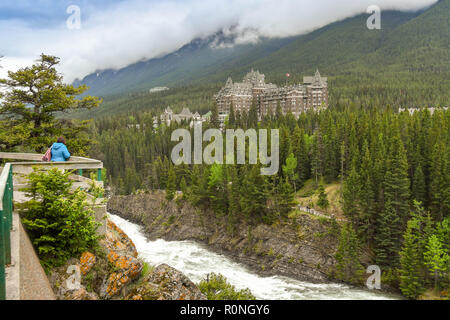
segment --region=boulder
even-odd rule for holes
[[[143,279],[141,283],[126,296],[126,299],[133,300],[206,300],[206,296],[202,293],[193,282],[182,273],[166,264],[161,264],[155,268],[152,272]]]
[[[93,292],[88,292],[84,287],[80,288],[81,289],[71,291],[67,294],[66,295],[66,299],[69,300],[98,300],[98,295]]]
[[[107,226],[106,238],[102,241],[102,245],[106,248],[107,255],[107,259],[113,267],[115,271],[110,274],[106,277],[100,290],[100,298],[109,299],[120,294],[123,288],[125,287],[140,276],[143,266],[141,262],[137,258],[138,253],[134,244],[130,238],[116,225],[108,219]]]

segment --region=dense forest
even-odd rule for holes
[[[374,262],[385,269],[390,281],[401,288],[406,297],[417,297],[428,287],[449,288],[449,235],[450,184],[449,111],[437,110],[432,114],[427,109],[411,114],[407,112],[397,113],[388,107],[382,108],[372,104],[363,108],[358,104],[354,103],[317,113],[303,113],[297,121],[291,114],[283,115],[279,110],[258,122],[256,112],[231,114],[226,124],[227,128],[279,128],[280,134],[280,169],[276,176],[261,176],[258,165],[173,165],[170,159],[170,152],[175,143],[170,141],[171,132],[178,127],[190,128],[187,124],[153,127],[153,113],[138,113],[133,116],[101,118],[95,121],[94,130],[99,143],[96,157],[102,158],[107,166],[109,183],[115,193],[128,194],[139,190],[166,189],[168,199],[173,199],[176,191],[181,190],[184,198],[197,206],[212,208],[218,217],[227,217],[230,231],[244,220],[250,223],[272,223],[278,219],[285,219],[294,204],[295,191],[311,178],[319,189],[325,184],[334,181],[342,182],[342,207],[348,224],[342,229],[336,277],[351,282],[359,282],[358,252],[364,249],[372,253]],[[204,125],[204,130],[213,124]]]
[[[383,282],[400,289],[407,298],[416,298],[430,288],[449,291],[450,283],[450,143],[450,111],[440,107],[448,107],[450,89],[448,43],[449,26],[448,21],[449,0],[442,0],[425,12],[387,15],[384,33],[376,34],[365,29],[365,15],[336,23],[283,44],[283,48],[251,60],[252,50],[247,51],[247,60],[237,57],[202,75],[190,74],[199,81],[178,82],[168,91],[153,93],[137,91],[105,96],[103,102],[96,97],[84,96],[79,100],[75,97],[86,93],[87,86],[76,87],[64,84],[55,67],[59,62],[59,58],[43,55],[35,65],[9,74],[9,78],[0,81],[10,91],[0,94],[0,151],[44,152],[59,135],[65,135],[72,154],[89,156],[104,161],[107,187],[112,194],[130,194],[160,189],[166,190],[167,200],[187,201],[200,208],[212,209],[217,217],[226,220],[228,232],[233,233],[239,224],[272,224],[288,218],[301,188],[307,184],[313,184],[320,208],[329,206],[325,186],[329,183],[340,185],[340,207],[344,215],[339,221],[339,240],[334,278],[359,285],[362,281],[361,255],[367,256],[383,270]],[[193,130],[187,123],[154,126],[154,120],[167,105],[177,112],[186,107],[203,114],[213,110],[211,121],[203,125],[203,130],[217,126],[217,109],[213,104],[213,98],[229,74],[238,77],[249,70],[251,65],[266,74],[266,80],[277,84],[298,83],[317,68],[328,78],[330,105],[325,111],[304,113],[297,119],[291,114],[283,114],[279,110],[259,120],[255,107],[248,113],[230,113],[224,128],[257,128],[280,129],[280,169],[273,177],[260,175],[260,165],[174,165],[170,159],[172,149],[176,143],[171,141],[171,133],[178,128]],[[415,113],[398,112],[399,108],[418,107]],[[90,121],[77,121],[72,118],[94,119]],[[289,80],[284,79],[287,71],[291,73]]]
[[[213,41],[223,41],[223,35],[217,35],[211,39],[196,39],[179,50],[163,58],[140,62],[120,70],[109,70],[91,75],[81,82],[91,87],[88,93],[102,96],[105,100],[100,107],[77,115],[80,119],[129,112],[162,110],[169,105],[176,112],[187,106],[193,111],[204,113],[210,109],[211,100],[230,75],[237,82],[252,68],[266,74],[266,81],[281,85],[302,83],[304,76],[312,76],[318,67],[322,75],[328,77],[330,100],[332,104],[344,105],[352,102],[363,105],[390,106],[395,109],[401,107],[449,106],[448,94],[450,86],[449,69],[450,63],[448,51],[450,28],[448,21],[450,0],[441,0],[431,7],[418,12],[382,11],[382,30],[370,30],[366,28],[367,13],[330,24],[310,33],[285,39],[261,39],[254,45],[238,45],[225,49],[210,48]],[[149,89],[155,86],[169,86],[169,92],[149,93]],[[287,72],[292,76],[288,80],[285,76]]]

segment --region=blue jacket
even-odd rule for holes
[[[70,156],[70,154],[68,151],[67,147],[62,143],[54,143],[52,147],[51,154],[51,161],[56,162],[62,161],[66,161]]]

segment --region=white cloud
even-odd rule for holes
[[[83,8],[81,8],[81,30],[68,30],[65,23],[53,29],[32,29],[22,21],[14,20],[0,21],[0,54],[5,55],[1,63],[5,69],[0,69],[0,74],[9,68],[14,69],[14,60],[19,67],[24,61],[31,61],[36,58],[43,52],[61,57],[61,68],[67,82],[95,71],[110,68],[120,68],[143,59],[155,57],[175,50],[195,38],[209,35],[221,29],[228,30],[232,26],[237,26],[234,32],[240,33],[239,42],[256,41],[259,35],[271,37],[282,37],[304,33],[338,20],[366,11],[368,6],[376,3],[383,9],[417,10],[438,1],[436,0],[315,0],[226,0],[198,0],[149,2],[142,0],[129,0],[94,14],[90,14],[87,20],[83,20]]]

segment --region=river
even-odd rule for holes
[[[249,288],[257,299],[278,300],[337,300],[341,299],[360,300],[401,299],[396,295],[382,293],[372,290],[356,288],[336,283],[316,284],[281,276],[262,277],[256,274],[241,264],[235,262],[227,257],[208,250],[206,246],[192,241],[167,241],[160,239],[151,242],[145,237],[141,227],[118,216],[110,214],[110,219],[120,227],[133,241],[141,258],[153,266],[165,263],[181,271],[196,284],[205,278],[209,272],[220,273],[226,277],[229,282],[239,289]]]

